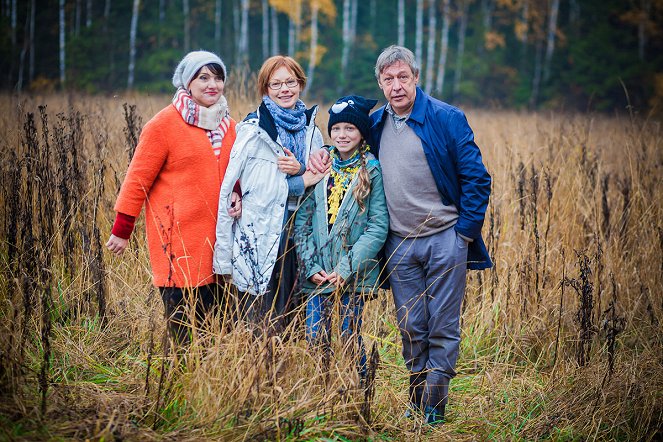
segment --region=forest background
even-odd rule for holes
[[[372,71],[376,56],[387,45],[397,43],[410,47],[422,63],[421,84],[426,91],[451,103],[485,107],[613,111],[628,106],[639,111],[660,110],[663,99],[663,0],[366,0],[51,0],[0,0],[0,87],[6,90],[45,92],[60,90],[112,93],[125,89],[150,93],[171,92],[170,76],[174,66],[187,51],[201,48],[219,53],[229,67],[254,72],[268,56],[279,53],[292,55],[302,63],[309,77],[308,100],[332,101],[341,94],[354,93],[380,97]],[[239,87],[237,82],[248,81],[248,76],[230,77],[227,88]]]

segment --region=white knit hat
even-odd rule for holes
[[[172,83],[177,88],[187,88],[192,79],[199,69],[208,64],[219,64],[222,68],[224,80],[227,78],[226,68],[222,60],[216,54],[206,51],[201,50],[189,52],[179,63],[173,75]]]

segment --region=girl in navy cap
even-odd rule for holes
[[[377,289],[380,269],[377,256],[385,241],[388,231],[388,215],[379,163],[369,151],[370,123],[369,112],[378,101],[356,96],[347,96],[339,99],[329,110],[328,131],[334,145],[328,147],[332,161],[330,174],[307,193],[295,217],[295,239],[305,278],[302,289],[308,296],[306,308],[306,332],[309,343],[329,342],[330,313],[335,303],[339,306],[341,333],[344,338],[356,336],[358,347],[358,362],[360,375],[364,377],[366,356],[360,332],[364,297]]]

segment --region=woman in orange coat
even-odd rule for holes
[[[186,317],[186,304],[195,305],[196,316],[200,319],[219,304],[219,290],[212,268],[219,191],[229,160],[230,152],[235,139],[235,121],[230,118],[226,100],[223,95],[226,76],[226,67],[217,55],[204,51],[194,51],[186,55],[178,65],[173,76],[173,84],[177,89],[171,104],[159,112],[145,125],[115,205],[116,220],[106,246],[113,253],[120,256],[126,248],[137,217],[145,203],[146,227],[154,285],[159,288],[164,304],[170,332],[179,344],[187,342],[191,318]],[[236,193],[233,198],[236,203],[229,210],[230,216],[238,216],[241,210],[239,197]]]

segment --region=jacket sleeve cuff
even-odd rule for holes
[[[300,196],[304,194],[305,187],[304,186],[304,179],[300,176],[288,176],[287,180],[289,192],[288,191],[289,196]]]
[[[115,236],[119,238],[125,239],[129,239],[134,228],[136,218],[130,215],[125,214],[121,212],[117,212],[116,217],[111,233]]]
[[[309,278],[323,270],[318,264],[313,264],[310,269],[306,272],[306,278],[309,279]]]

